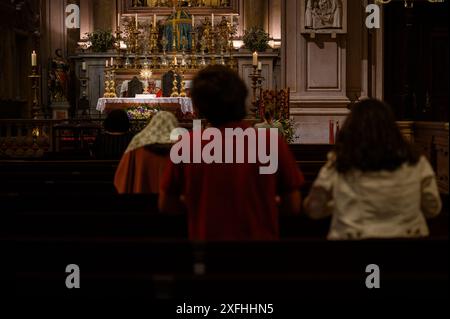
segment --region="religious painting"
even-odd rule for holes
[[[212,13],[223,14],[238,13],[239,4],[239,0],[122,0],[122,8],[121,12],[125,14],[132,13],[166,14],[172,12],[174,7],[180,8],[188,11],[192,14]]]
[[[301,33],[347,33],[347,0],[300,0],[301,10]]]

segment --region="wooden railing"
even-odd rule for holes
[[[47,152],[53,151],[53,144],[54,126],[62,122],[61,120],[55,120],[9,119],[2,119],[0,122],[0,157],[21,158],[28,158],[41,157]]]

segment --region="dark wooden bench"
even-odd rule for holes
[[[115,240],[103,239],[91,240],[79,239],[67,240],[47,239],[30,241],[18,239],[16,251],[18,257],[14,259],[16,274],[16,294],[23,296],[50,297],[54,300],[78,297],[87,297],[96,299],[125,298],[143,298],[149,302],[162,299],[217,301],[223,302],[243,300],[247,302],[276,302],[286,300],[303,300],[307,299],[356,301],[366,298],[389,298],[441,299],[448,298],[448,240],[390,240],[351,242],[329,242],[322,240],[303,240],[272,242],[202,243],[183,241],[165,241],[141,238],[133,240]],[[72,262],[80,266],[82,290],[67,290],[64,285],[66,276],[65,267]],[[381,290],[370,290],[365,287],[366,267],[370,264],[377,264],[381,271]]]

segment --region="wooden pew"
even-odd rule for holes
[[[118,162],[116,161],[0,161],[0,178],[3,182],[0,186],[0,193],[36,193],[34,192],[56,193],[85,192],[110,193],[114,192],[113,181],[115,172]]]
[[[183,241],[158,241],[142,238],[134,240],[77,240],[69,241],[41,240],[29,242],[25,240],[18,240],[16,266],[16,292],[21,296],[48,297],[58,299],[90,298],[96,300],[115,298],[141,298],[149,302],[157,300],[195,300],[228,302],[231,298],[236,301],[255,302],[277,302],[285,300],[356,300],[385,297],[399,299],[408,298],[442,300],[448,297],[448,240],[396,240],[332,242],[321,240],[304,240],[269,242],[203,243]],[[80,266],[82,290],[67,290],[64,285],[66,276],[65,267],[73,262]],[[371,264],[377,264],[381,271],[381,290],[370,290],[365,287],[366,267]]]

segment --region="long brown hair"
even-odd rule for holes
[[[352,169],[357,169],[363,171],[395,170],[404,163],[414,164],[418,162],[419,155],[407,141],[403,137],[398,127],[393,113],[390,107],[384,102],[374,99],[367,99],[359,102],[354,105],[350,114],[341,129],[337,137],[335,148],[336,156],[336,168],[338,172],[344,173]]]

